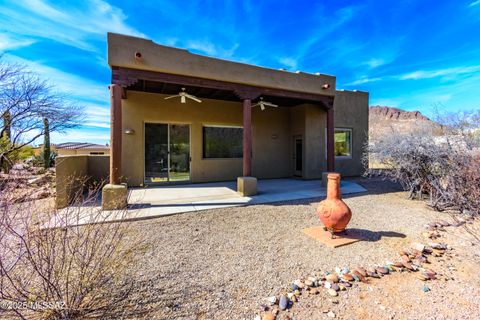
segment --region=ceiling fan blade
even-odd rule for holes
[[[180,98],[181,98],[181,103],[186,103],[186,97],[182,95]]]
[[[266,106],[273,107],[278,107],[278,105],[268,102],[266,102],[262,103]]]
[[[265,105],[262,103],[260,103],[260,107],[263,112],[265,109]]]
[[[259,106],[260,104],[261,103],[256,103],[251,106],[252,108],[255,107]]]
[[[170,96],[163,98],[165,99],[169,99],[179,97],[179,95],[173,95],[175,96]]]
[[[186,97],[195,101],[199,103],[203,102],[202,101],[196,97],[192,95],[188,94],[185,94]]]

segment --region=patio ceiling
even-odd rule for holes
[[[283,107],[290,107],[306,103],[312,104],[316,104],[328,109],[333,107],[333,97],[327,95],[323,95],[293,91],[277,89],[257,87],[248,85],[201,78],[150,71],[117,67],[112,67],[112,83],[121,85],[126,90],[138,91],[162,94],[178,94],[183,86],[187,92],[201,98],[240,102],[246,95],[256,99],[261,96],[268,101]]]

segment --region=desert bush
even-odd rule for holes
[[[133,302],[130,299],[133,288],[136,263],[149,248],[129,222],[117,223],[108,222],[114,213],[117,218],[122,218],[127,213],[122,211],[106,212],[95,206],[96,190],[83,194],[78,194],[72,206],[59,210],[47,202],[34,202],[12,203],[13,192],[9,192],[13,188],[5,188],[0,195],[0,283],[0,312],[11,317],[15,316],[22,319],[70,319],[119,318],[125,316]]]
[[[409,198],[422,198],[424,194],[429,196],[429,204],[436,210],[456,209],[462,212],[469,211],[477,214],[480,210],[480,146],[473,130],[468,119],[472,119],[470,113],[467,118],[461,118],[456,115],[451,122],[445,122],[440,128],[420,130],[407,134],[394,133],[371,142],[366,148],[364,159],[367,164],[368,159],[379,164],[382,169],[366,169],[366,175],[379,175],[400,183],[404,189],[409,191]]]

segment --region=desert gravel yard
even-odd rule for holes
[[[357,179],[357,181],[370,191],[344,198],[354,214],[348,228],[359,230],[367,240],[334,249],[325,246],[302,233],[302,229],[321,224],[314,213],[320,199],[219,209],[183,214],[136,222],[135,225],[152,244],[154,249],[140,263],[137,295],[143,300],[142,310],[151,310],[148,319],[254,319],[255,315],[260,313],[260,306],[269,296],[277,295],[294,280],[307,275],[316,270],[332,271],[337,267],[376,266],[398,258],[398,252],[413,241],[424,241],[421,234],[427,224],[440,216],[445,219],[446,214],[435,213],[427,208],[423,202],[407,200],[404,192],[399,191],[398,186],[377,180]],[[397,274],[379,281],[387,281],[392,285],[388,288],[378,288],[373,284],[361,284],[333,300],[324,293],[299,300],[288,313],[293,319],[327,319],[326,309],[334,311],[337,318],[360,319],[378,318],[413,319],[453,319],[457,317],[444,316],[436,307],[431,313],[414,310],[420,306],[402,303],[402,294],[420,303],[421,309],[430,310],[431,299],[438,293],[448,297],[450,290],[465,290],[451,281],[443,283],[436,292],[424,293],[418,279],[411,279],[415,285],[399,281],[404,275]],[[480,302],[478,269],[470,279],[468,295],[457,307],[465,309],[460,318],[477,318],[469,311],[479,311],[472,302]],[[393,309],[379,309],[380,300],[385,294],[398,297],[398,301],[391,302]]]

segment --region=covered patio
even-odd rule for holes
[[[135,213],[135,218],[150,218],[180,213],[213,209],[269,203],[314,198],[321,198],[326,196],[326,188],[322,187],[321,180],[279,179],[259,179],[258,184],[258,194],[253,196],[242,196],[238,193],[235,181],[181,185],[169,185],[146,188],[133,188],[129,190],[128,206],[130,211]],[[356,183],[343,180],[341,186],[343,195],[368,191]]]

